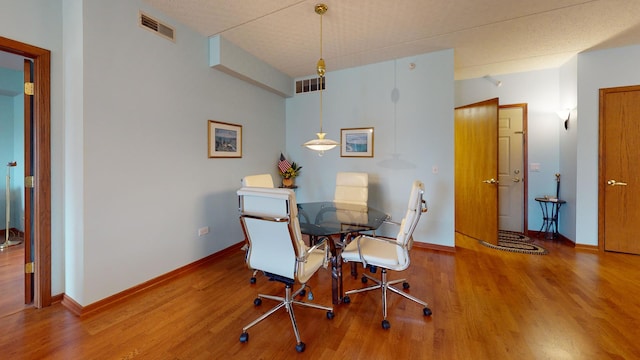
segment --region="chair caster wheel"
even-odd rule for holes
[[[383,329],[386,330],[388,330],[390,328],[390,324],[388,320],[384,319],[386,320],[383,320],[381,324]]]
[[[251,277],[250,279],[250,283],[253,284],[257,283],[256,282],[256,278],[255,277]]]
[[[368,282],[368,278],[364,276],[361,277],[361,281],[362,283],[366,283]]]
[[[299,296],[304,297],[306,293],[306,290],[302,290],[301,292],[300,290]]]
[[[248,342],[249,338],[249,334],[247,332],[243,332],[240,337],[240,341],[241,343],[245,343]]]
[[[334,318],[335,317],[335,313],[332,311],[328,311],[326,314],[327,319],[331,319],[330,320]]]
[[[410,288],[410,284],[407,282],[403,282],[403,289],[408,289]]]
[[[432,315],[432,311],[427,307],[423,308],[423,315],[426,316],[430,316]]]
[[[262,304],[262,300],[260,298],[256,298],[255,300],[254,298],[254,305],[256,306],[260,306]]]
[[[348,304],[350,303],[350,297],[348,296],[344,296],[342,300],[343,303]]]
[[[297,344],[295,348],[297,352],[300,352],[298,353],[304,352],[306,345],[305,347],[305,343],[301,342]]]
[[[377,271],[377,267],[372,265],[369,266],[369,271],[372,273],[376,273]]]

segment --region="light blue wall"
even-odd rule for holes
[[[10,161],[13,161],[13,119],[14,115],[13,102],[13,96],[0,96],[0,165],[3,165],[0,169],[5,170],[3,167]],[[0,229],[4,229],[6,225],[5,223],[6,215],[6,187],[5,174],[0,179],[0,221],[2,222],[0,225]],[[3,237],[0,242],[4,241]]]
[[[418,226],[415,237],[417,241],[452,247],[454,243],[453,139],[453,49],[327,73],[326,90],[323,94],[323,129],[332,140],[340,141],[340,128],[374,127],[374,158],[341,158],[339,148],[327,152],[321,157],[300,145],[315,136],[319,128],[319,92],[314,92],[296,95],[286,100],[287,114],[287,157],[303,166],[302,174],[296,181],[299,186],[296,196],[300,202],[332,199],[336,173],[340,171],[360,171],[370,173],[369,203],[391,214],[398,221],[404,214],[412,180],[419,179],[425,183],[427,200],[430,210]],[[395,105],[390,95],[395,86],[399,90],[399,100]],[[433,167],[437,167],[439,172],[433,173]],[[411,63],[415,65],[414,69],[409,68]]]
[[[533,198],[545,195],[555,194],[556,188],[555,173],[561,173],[558,160],[559,144],[559,132],[562,125],[560,120],[556,113],[559,107],[559,93],[558,70],[552,69],[494,76],[503,83],[499,88],[486,79],[482,78],[456,81],[456,107],[498,97],[501,105],[524,103],[528,103],[528,158],[529,164],[536,163],[540,164],[540,172],[533,172],[529,168],[528,179],[528,229],[538,231],[542,223],[541,211],[538,204]]]
[[[83,2],[82,16],[82,49],[83,63],[81,119],[70,113],[67,121],[82,129],[83,162],[82,172],[66,174],[83,184],[83,224],[81,236],[84,249],[81,258],[83,278],[77,293],[68,294],[82,304],[88,304],[161,275],[242,241],[243,237],[237,215],[237,190],[242,176],[252,173],[275,172],[274,164],[285,143],[285,107],[283,98],[208,67],[208,42],[206,38],[151,8],[141,1],[120,0],[107,2],[94,0]],[[243,125],[243,157],[239,159],[208,159],[207,154],[207,123],[209,119]],[[176,28],[176,42],[171,42],[137,26],[137,18],[140,9]],[[199,237],[196,230],[210,226],[209,234]]]
[[[559,139],[560,143],[559,154],[559,167],[561,175],[561,184],[560,197],[567,202],[568,206],[563,206],[560,211],[559,220],[559,232],[565,237],[574,241],[577,239],[576,233],[577,193],[577,143],[578,129],[577,90],[578,83],[577,76],[577,56],[576,56],[559,68],[560,100],[559,104],[561,109],[577,109],[571,112],[568,124],[568,129],[561,128]]]
[[[23,72],[4,68],[0,68],[0,166],[2,177],[0,184],[0,213],[1,229],[6,228],[6,186],[7,164],[16,160],[17,166],[10,168],[10,183],[11,215],[9,228],[14,228],[23,231],[25,226],[22,220],[24,209],[24,193],[23,189],[24,159],[24,126],[23,115],[24,101],[22,93],[23,85]]]

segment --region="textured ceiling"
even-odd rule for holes
[[[640,43],[640,0],[399,0],[326,0],[329,9],[323,18],[323,56],[330,71],[384,61],[451,48],[455,49],[455,79],[461,79],[557,67],[579,52]],[[314,11],[314,5],[320,1],[282,0],[145,0],[150,5],[205,36],[220,35],[274,67],[294,78],[314,74],[315,65],[320,55],[320,18]]]

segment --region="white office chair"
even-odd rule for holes
[[[254,187],[275,188],[274,183],[271,174],[260,174],[256,175],[250,175],[246,176],[241,179],[241,183],[242,187]]]
[[[246,176],[241,179],[241,187],[250,187],[275,188],[271,174],[259,174],[255,175],[250,175]],[[255,284],[257,280],[256,279],[257,271],[254,271],[250,280],[250,284]],[[248,243],[247,241],[242,250],[248,250]]]
[[[347,208],[350,204],[356,208],[367,208],[368,198],[368,174],[359,172],[338,172],[336,176],[336,184],[334,196],[334,202],[340,203]]]
[[[294,193],[289,189],[241,188],[237,193],[239,197],[240,220],[244,233],[250,244],[246,260],[248,267],[261,271],[272,280],[284,283],[286,296],[282,297],[260,294],[254,301],[255,306],[261,305],[262,298],[279,301],[276,306],[243,328],[240,341],[247,342],[249,338],[247,330],[263,320],[284,306],[289,315],[296,339],[296,351],[303,352],[306,346],[301,340],[294,315],[293,304],[327,311],[326,316],[330,319],[334,318],[333,308],[294,300],[296,296],[305,294],[307,281],[322,267],[328,265],[329,247],[325,240],[310,248],[303,242],[297,215],[297,206]],[[302,285],[299,290],[292,292],[292,287],[296,282]],[[313,298],[309,289],[309,298]]]
[[[424,187],[423,183],[414,180],[406,214],[400,223],[392,222],[400,227],[396,238],[380,237],[361,235],[346,245],[341,253],[343,260],[347,262],[360,262],[365,267],[381,268],[381,281],[363,273],[362,282],[366,283],[370,279],[377,284],[364,288],[347,291],[342,301],[348,304],[351,300],[348,295],[381,288],[382,294],[382,301],[383,315],[382,328],[387,329],[391,327],[387,317],[387,289],[424,306],[423,311],[423,316],[430,316],[432,313],[427,303],[392,286],[402,282],[404,290],[409,288],[409,283],[404,279],[387,281],[387,270],[400,271],[407,269],[410,263],[409,252],[413,243],[413,233],[422,213],[427,211],[426,203],[423,199]]]

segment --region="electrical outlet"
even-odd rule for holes
[[[208,227],[203,227],[198,229],[198,236],[203,236],[209,233],[209,227],[207,226]]]

